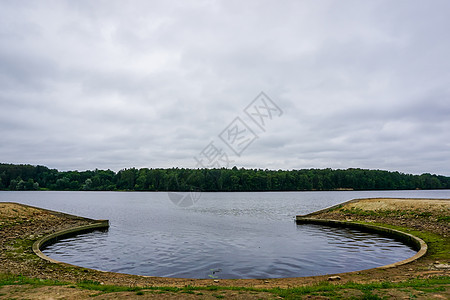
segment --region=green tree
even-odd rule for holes
[[[91,179],[89,177],[87,180],[86,178],[84,185],[83,183],[82,189],[88,191],[88,190],[92,190],[93,183]]]
[[[118,176],[119,180],[118,178],[117,186],[119,189],[126,190],[133,190],[135,187],[135,183],[136,179],[137,171],[134,167],[130,169],[125,169],[121,171],[119,171]]]

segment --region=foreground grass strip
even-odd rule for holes
[[[450,276],[442,276],[425,279],[413,279],[401,282],[385,282],[364,284],[351,282],[343,284],[334,284],[327,282],[322,282],[314,285],[291,288],[276,288],[266,289],[246,287],[220,286],[213,286],[197,287],[193,286],[179,287],[133,287],[127,286],[105,285],[95,281],[80,281],[74,285],[69,283],[52,280],[31,278],[19,275],[4,274],[0,274],[0,286],[11,285],[31,285],[35,287],[40,286],[67,286],[100,292],[100,294],[122,292],[140,292],[144,290],[149,290],[162,292],[183,293],[190,293],[194,291],[229,291],[256,292],[267,292],[286,299],[294,299],[299,297],[297,296],[319,293],[328,293],[331,297],[336,291],[351,290],[359,290],[365,295],[369,296],[373,290],[412,288],[429,292],[436,292],[446,290],[441,285],[450,285]]]
[[[115,286],[117,285],[102,285],[100,282],[88,280],[84,280],[77,283],[76,286],[82,289],[90,290],[99,291],[103,293],[127,292],[135,292],[140,291],[143,289],[139,287]]]
[[[286,289],[276,288],[267,291],[287,299],[295,298],[300,295],[304,295],[316,293],[331,292],[350,289],[362,291],[365,295],[370,295],[372,291],[377,290],[388,289],[411,288],[428,288],[434,290],[442,290],[442,287],[434,287],[434,285],[450,284],[450,276],[443,276],[426,279],[412,279],[407,281],[395,283],[391,282],[387,282],[363,284],[351,282],[344,284],[332,284],[328,282],[323,282],[316,285]]]
[[[34,286],[61,286],[68,285],[68,283],[63,282],[55,280],[41,279],[35,278],[31,278],[24,276],[20,275],[8,274],[0,274],[0,286],[11,285],[24,285],[26,284]]]
[[[435,289],[434,285],[450,284],[450,276],[441,276],[427,279],[413,279],[406,281],[396,283],[392,282],[368,283],[364,284],[351,282],[343,284],[332,284],[328,282],[322,282],[315,285],[285,289],[281,288],[266,289],[246,287],[222,286],[207,286],[203,287],[189,286],[179,288],[177,287],[132,287],[109,285],[102,285],[98,282],[87,281],[79,282],[77,286],[84,289],[99,291],[104,293],[125,292],[136,292],[144,290],[150,290],[177,293],[179,292],[200,291],[233,291],[256,292],[264,292],[271,293],[284,298],[288,299],[295,296],[321,292],[330,292],[347,289],[361,290],[362,292],[382,289],[403,288],[428,288]],[[437,289],[441,289],[439,286]]]

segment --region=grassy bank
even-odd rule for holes
[[[396,283],[388,281],[362,284],[362,283],[349,282],[344,284],[335,284],[328,282],[321,282],[314,285],[290,288],[274,288],[266,289],[260,288],[212,286],[200,287],[191,286],[179,287],[136,287],[112,285],[104,285],[99,282],[87,281],[81,281],[76,283],[64,282],[31,278],[18,275],[4,274],[0,274],[0,287],[9,286],[24,286],[24,290],[28,290],[37,289],[41,287],[63,287],[67,289],[76,289],[89,291],[89,297],[96,297],[107,294],[114,294],[118,297],[134,295],[139,296],[152,294],[157,295],[175,296],[182,297],[184,293],[199,297],[206,296],[212,296],[218,298],[224,298],[232,292],[244,298],[256,294],[265,298],[276,297],[280,297],[284,299],[299,299],[303,296],[309,295],[326,297],[332,299],[352,298],[361,299],[381,299],[388,297],[427,297],[448,291],[450,284],[450,276],[443,276],[433,277],[426,279],[418,279],[416,278]]]

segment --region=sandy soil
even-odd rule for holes
[[[0,203],[0,274],[19,274],[35,278],[52,279],[68,282],[87,280],[97,281],[106,284],[129,286],[175,286],[180,287],[189,286],[234,286],[263,288],[303,286],[326,281],[330,275],[307,277],[272,279],[238,279],[234,280],[192,279],[182,279],[138,276],[98,271],[64,264],[52,264],[37,257],[31,250],[32,243],[44,235],[57,231],[80,225],[89,224],[92,220],[11,203]],[[449,222],[440,222],[439,218],[450,215],[450,200],[410,199],[365,199],[350,202],[333,210],[325,210],[309,215],[311,217],[345,220],[358,220],[397,225],[436,233],[449,238]],[[402,281],[413,277],[424,278],[439,275],[450,275],[449,268],[436,268],[449,262],[436,262],[436,258],[425,256],[419,260],[406,265],[388,269],[375,269],[339,274],[339,283],[354,282]],[[65,298],[80,299],[99,294],[98,292],[71,288],[64,286],[29,288],[25,285],[19,286],[5,286],[0,289],[0,298],[55,299]],[[200,293],[202,298],[218,299],[224,297],[232,299],[273,299],[273,293],[246,293],[234,291],[225,291],[215,292],[207,291]],[[127,297],[168,299],[179,298],[180,294],[158,294],[153,291],[146,291],[142,297],[132,293],[122,293],[118,297],[115,293],[97,296],[98,299],[109,299]],[[353,209],[357,211],[372,211],[378,214],[370,215],[347,213]],[[436,294],[437,299],[443,295],[447,298],[448,290]],[[183,294],[183,298],[197,297],[198,295]]]
[[[364,210],[419,210],[425,212],[450,213],[450,201],[441,199],[405,199],[383,198],[374,198],[370,199],[365,199],[349,203],[345,205],[348,208],[360,208]]]

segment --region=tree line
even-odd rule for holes
[[[450,177],[428,174],[415,175],[381,170],[373,170],[353,168],[347,169],[323,169],[275,170],[247,169],[234,167],[230,169],[223,168],[219,169],[151,168],[134,168],[124,169],[116,172],[109,170],[67,171],[60,171],[43,166],[4,164],[0,164],[0,190],[50,190],[73,191],[87,190],[92,191],[117,191],[121,190],[140,191],[187,191],[191,190],[214,191],[297,191],[350,189],[357,190],[431,189],[450,189]]]

